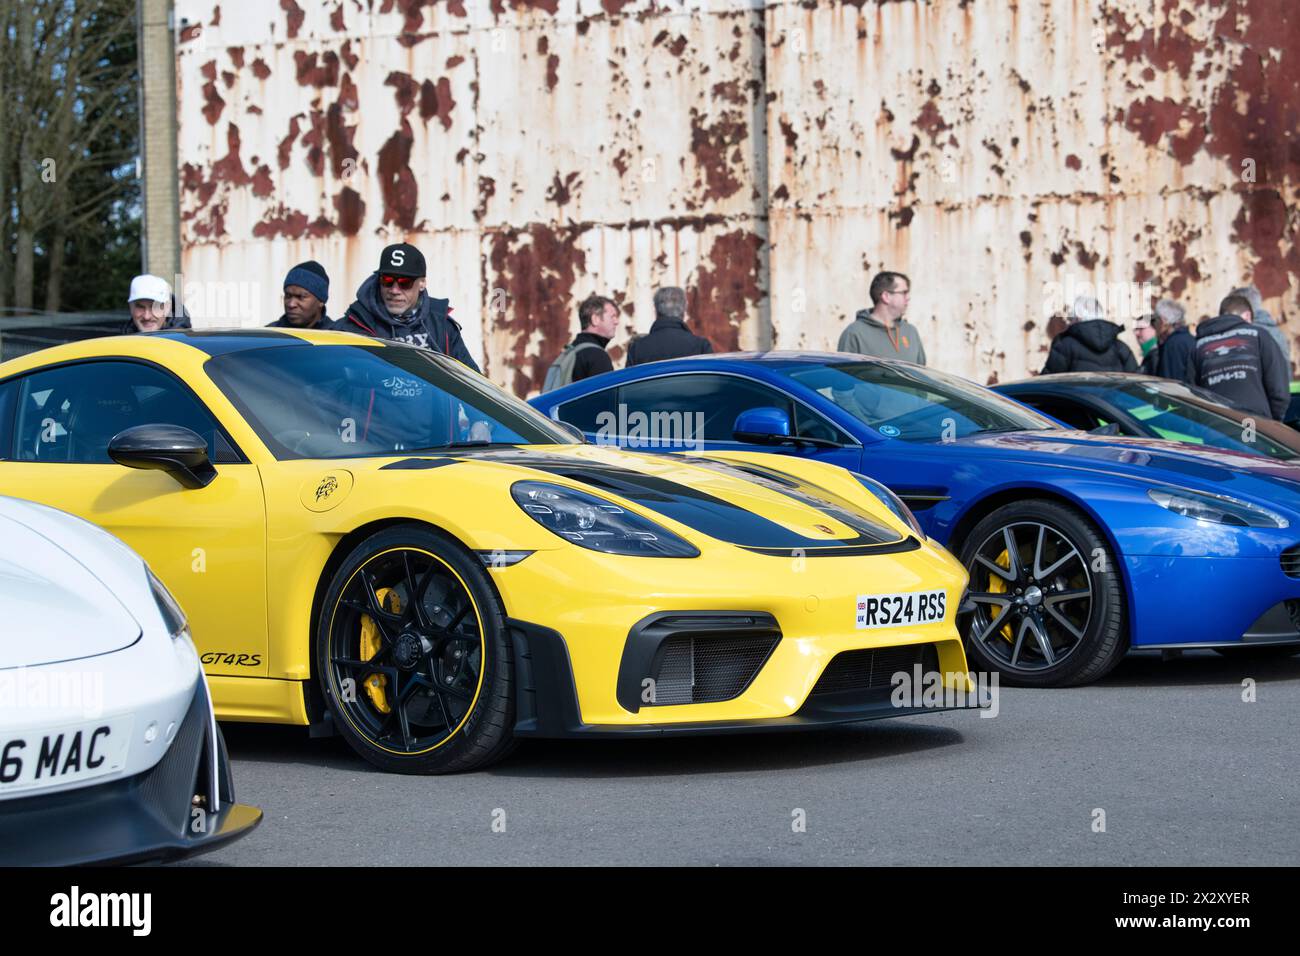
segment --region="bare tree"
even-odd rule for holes
[[[11,285],[11,250],[9,241],[12,205],[10,182],[10,173],[14,160],[13,144],[14,128],[13,119],[14,111],[10,108],[12,64],[9,56],[0,54],[0,316],[8,305]],[[16,5],[4,4],[0,6],[0,48],[8,48],[13,41],[13,33],[16,27],[15,19]]]
[[[25,0],[0,15],[6,42],[0,49],[0,74],[4,87],[0,108],[10,113],[0,118],[0,142],[10,155],[0,154],[0,166],[10,175],[0,183],[5,218],[0,218],[0,236],[13,235],[12,300],[19,309],[31,309],[34,300],[37,256],[44,256],[46,310],[57,311],[63,298],[65,252],[68,239],[89,220],[105,217],[105,208],[123,194],[124,178],[117,172],[134,158],[136,111],[122,108],[135,95],[132,80],[136,64],[109,55],[134,33],[134,0]],[[5,278],[0,275],[0,306],[5,296]]]

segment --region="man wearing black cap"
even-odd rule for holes
[[[325,305],[328,299],[329,279],[325,269],[316,261],[310,260],[293,267],[286,275],[283,286],[284,315],[267,327],[284,327],[308,329],[327,329],[333,322],[326,316]]]
[[[406,343],[440,352],[457,359],[475,371],[480,370],[462,340],[459,324],[451,318],[448,299],[431,298],[426,292],[426,268],[424,256],[411,244],[401,243],[386,246],[381,254],[379,269],[364,281],[357,293],[357,299],[333,328]]]

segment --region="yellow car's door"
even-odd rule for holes
[[[143,361],[107,359],[68,363],[19,376],[0,385],[11,433],[0,454],[0,493],[34,501],[78,515],[112,532],[140,553],[182,605],[208,674],[255,677],[267,675],[266,532],[264,497],[257,466],[247,462],[214,417],[186,385],[164,369]],[[186,488],[166,471],[124,467],[108,457],[108,442],[124,429],[147,424],[180,425],[205,437],[217,476],[203,488]]]

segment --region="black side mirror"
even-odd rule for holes
[[[161,424],[146,424],[129,428],[119,433],[108,444],[108,455],[118,464],[132,468],[162,470],[171,475],[185,488],[194,489],[205,487],[216,477],[216,471],[208,457],[206,441],[194,431],[180,426]]]

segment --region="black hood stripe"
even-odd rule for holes
[[[512,450],[492,450],[464,455],[466,459],[495,461],[527,468],[568,479],[635,502],[710,537],[765,554],[823,556],[896,550],[908,540],[883,524],[831,500],[809,494],[810,485],[793,487],[768,477],[740,472],[723,464],[703,459],[683,460],[777,491],[854,529],[854,537],[837,539],[809,538],[742,507],[680,483],[625,468],[562,455]]]

